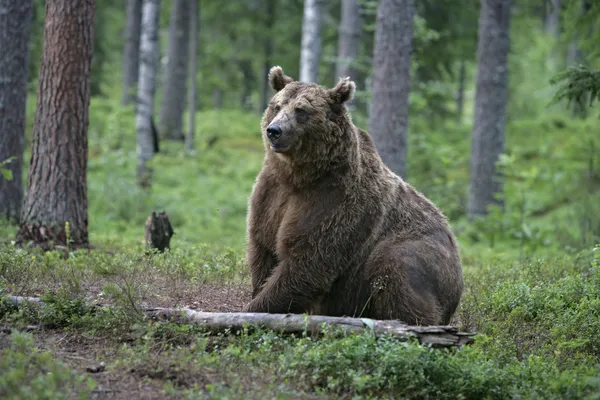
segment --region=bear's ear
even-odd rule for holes
[[[355,83],[348,77],[343,79],[333,88],[329,90],[329,94],[333,100],[341,104],[345,103],[353,98],[356,87]]]
[[[275,66],[270,69],[268,76],[269,82],[271,87],[277,92],[283,89],[287,84],[292,82],[293,80],[292,78],[284,74],[283,69],[279,66]]]

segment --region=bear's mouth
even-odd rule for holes
[[[283,153],[288,151],[291,146],[283,144],[271,143],[270,144],[270,149],[274,152],[279,153]]]

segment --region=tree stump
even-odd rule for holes
[[[151,249],[158,249],[161,253],[166,249],[170,249],[170,240],[174,233],[173,229],[166,212],[164,211],[157,214],[154,210],[148,218],[145,225],[145,239],[147,246]]]

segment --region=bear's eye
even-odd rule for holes
[[[295,113],[298,117],[303,118],[307,117],[308,113],[305,109],[299,108],[295,108]]]
[[[278,105],[276,105],[273,107],[273,111],[276,113],[280,113],[279,112],[281,109],[282,108]]]

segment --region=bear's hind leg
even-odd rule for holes
[[[391,319],[400,320],[407,324],[416,325],[435,325],[447,323],[439,300],[440,294],[439,277],[437,271],[437,265],[431,265],[435,258],[423,251],[422,246],[417,241],[407,242],[390,241],[387,243],[383,242],[375,249],[366,266],[366,292],[367,296],[364,312],[362,316],[377,319]]]

